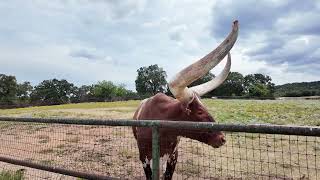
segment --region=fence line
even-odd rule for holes
[[[252,133],[273,134],[292,135],[315,136],[320,137],[320,127],[314,126],[294,126],[282,125],[260,124],[251,124],[247,125],[243,124],[228,124],[204,122],[177,121],[157,120],[129,120],[123,119],[119,120],[111,119],[84,119],[62,118],[34,118],[12,117],[0,117],[0,121],[19,122],[47,123],[48,124],[62,124],[85,125],[91,125],[114,126],[127,126],[150,127],[164,128],[185,129],[203,129],[217,131],[240,132]]]
[[[116,126],[125,126],[148,127],[152,128],[152,154],[153,164],[152,168],[154,172],[158,172],[159,166],[159,154],[160,150],[159,143],[159,128],[191,129],[203,129],[215,131],[240,132],[251,133],[273,134],[290,135],[299,135],[320,137],[320,127],[302,126],[267,125],[267,124],[244,125],[236,124],[222,124],[199,122],[173,121],[151,120],[109,120],[87,119],[78,119],[48,118],[30,118],[0,117],[0,121],[7,122],[30,122],[34,123],[57,124],[82,125]],[[7,162],[13,164],[20,165],[52,172],[64,174],[76,177],[94,179],[114,179],[109,177],[86,173],[83,173],[55,167],[45,166],[30,162],[12,159],[13,158],[0,157],[0,161]],[[160,175],[153,173],[153,179],[158,179]]]

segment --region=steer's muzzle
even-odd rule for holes
[[[208,144],[215,148],[219,148],[220,147],[226,143],[225,135],[221,132],[215,132],[211,134],[209,140],[208,139]]]

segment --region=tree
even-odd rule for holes
[[[127,90],[126,94],[123,100],[136,100],[140,99],[139,95],[135,92],[130,90]]]
[[[136,93],[132,91],[126,89],[124,84],[120,84],[120,85],[116,87],[116,91],[115,93],[116,95],[116,99],[114,100],[125,100],[134,99],[138,99],[138,97]]]
[[[289,97],[294,96],[292,97],[305,96],[319,96],[320,94],[320,81],[315,81],[313,82],[309,82],[291,83],[275,86],[276,89],[275,94],[277,96],[285,96]]]
[[[99,101],[111,101],[122,100],[137,99],[137,94],[129,90],[127,90],[123,84],[117,85],[110,81],[102,81],[97,84],[93,86],[93,97],[97,99]]]
[[[242,96],[244,92],[244,78],[242,74],[238,72],[230,72],[227,78],[223,83],[222,85],[221,85],[216,89],[212,92],[212,95],[221,96]]]
[[[98,98],[99,101],[109,101],[113,98],[117,96],[116,95],[117,86],[115,85],[110,81],[100,81],[102,82],[98,82],[98,84],[94,85],[93,92],[94,97]]]
[[[204,76],[191,83],[188,87],[191,87],[196,86],[202,84],[211,80],[216,76],[210,72],[209,72]]]
[[[25,103],[23,104],[29,103],[30,99],[30,95],[33,89],[33,87],[30,83],[30,82],[25,81],[27,82],[24,82],[20,84],[18,84],[17,89],[17,96],[20,103]]]
[[[71,102],[75,103],[84,102],[88,102],[94,99],[93,92],[93,90],[94,86],[92,85],[82,85],[82,86],[78,88],[79,87],[74,87],[74,89],[73,94],[71,98]]]
[[[249,96],[254,97],[267,97],[269,96],[269,92],[270,92],[268,88],[265,84],[259,83],[258,83],[251,85],[249,88]]]
[[[122,98],[126,96],[128,90],[126,89],[124,84],[120,84],[122,85],[117,86],[115,90],[115,94],[117,97]]]
[[[154,95],[159,92],[165,92],[167,88],[166,73],[165,71],[156,64],[155,65],[151,65],[147,67],[142,67],[137,70],[138,74],[138,75],[135,81],[136,87],[136,91],[141,95]]]
[[[15,103],[17,90],[17,84],[16,77],[14,76],[8,76],[4,74],[0,74],[0,104],[10,105]]]
[[[70,101],[70,97],[74,96],[73,95],[74,89],[74,85],[66,80],[61,79],[63,80],[51,79],[53,80],[45,80],[35,87],[33,92],[31,94],[31,100],[33,103],[45,105],[52,105],[69,103]]]
[[[267,97],[267,96],[271,97],[275,91],[275,84],[271,82],[272,80],[270,76],[261,74],[250,74],[246,76],[245,75],[244,82],[245,92],[250,96],[257,96],[261,97],[262,96]],[[257,92],[257,91],[261,91],[262,92]]]

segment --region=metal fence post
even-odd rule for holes
[[[152,129],[152,180],[159,180],[159,166],[160,152],[159,129],[158,127],[154,126]]]

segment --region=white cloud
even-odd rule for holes
[[[69,55],[72,50],[68,47],[56,46],[50,46],[46,47],[42,47],[38,49],[32,48],[28,48],[20,49],[18,54],[6,48],[0,48],[1,52],[7,52],[2,54],[0,60],[0,67],[6,67],[5,73],[9,74],[13,74],[17,76],[18,80],[23,81],[31,81],[34,83],[38,83],[45,79],[59,78],[66,79],[79,85],[84,84],[90,84],[107,79],[115,82],[119,84],[123,82],[132,85],[128,80],[128,76],[132,76],[135,74],[135,70],[133,70],[129,67],[118,68],[118,65],[113,63],[110,59],[110,57],[105,57],[104,60],[90,61],[89,60],[77,57],[70,57]],[[10,62],[4,60],[10,58]]]
[[[281,27],[280,31],[286,33],[293,33],[312,34],[318,34],[320,29],[320,27],[319,23],[315,23],[320,19],[320,14],[317,12],[312,11],[308,12],[298,12],[300,13],[294,12],[290,13],[278,19],[276,23],[275,22],[275,27]]]
[[[35,0],[31,3],[14,0],[0,2],[0,73],[16,75],[19,81],[30,81],[36,84],[45,79],[58,78],[64,78],[78,85],[83,84],[91,84],[105,79],[120,83],[125,83],[129,88],[134,89],[134,81],[136,77],[136,71],[139,67],[154,64],[158,64],[166,70],[169,79],[178,71],[205,55],[219,44],[230,31],[234,12],[246,15],[249,7],[245,7],[245,3],[232,3],[226,0],[222,3],[209,0],[191,1],[193,0],[173,1],[169,0],[159,1],[131,0],[118,1],[104,0],[67,0],[49,1]],[[283,7],[287,5],[288,1],[276,1],[272,3],[264,1],[257,5],[257,12],[266,7],[272,12],[275,17],[261,22],[253,16],[240,19],[240,31],[239,38],[232,51],[232,71],[238,71],[244,74],[265,72],[269,74],[277,84],[289,82],[318,80],[319,73],[313,73],[320,63],[314,60],[320,58],[320,50],[318,45],[319,37],[313,33],[318,26],[314,21],[318,15],[307,11],[302,14],[294,14],[296,7],[290,8],[290,12],[277,12]],[[296,56],[308,57],[310,62],[294,66],[287,60],[292,54]],[[265,24],[268,27],[273,28],[273,23],[284,28],[274,31],[263,28],[255,28],[259,30],[247,32],[250,28]],[[218,75],[224,65],[224,60],[213,72]],[[271,61],[275,54],[281,54],[278,59]],[[310,21],[314,22],[301,25],[301,21]],[[211,33],[218,27],[219,33]],[[257,16],[264,18],[269,17],[270,12],[267,16]],[[235,5],[237,11],[231,11]],[[298,27],[299,31],[291,32]],[[309,33],[301,35],[301,31]],[[276,66],[270,62],[277,62]],[[254,0],[250,3],[257,4]],[[291,34],[299,34],[292,37]]]
[[[249,74],[258,73],[263,73],[268,75],[272,77],[274,83],[277,84],[282,84],[290,82],[300,82],[315,81],[319,80],[319,76],[317,74],[307,73],[301,70],[299,71],[289,71],[290,67],[286,62],[283,63],[275,66],[264,61],[252,61],[251,62],[250,57],[243,55],[235,54],[232,58],[232,67],[231,71],[234,71],[239,72],[245,75]],[[302,69],[304,68],[303,66]]]

